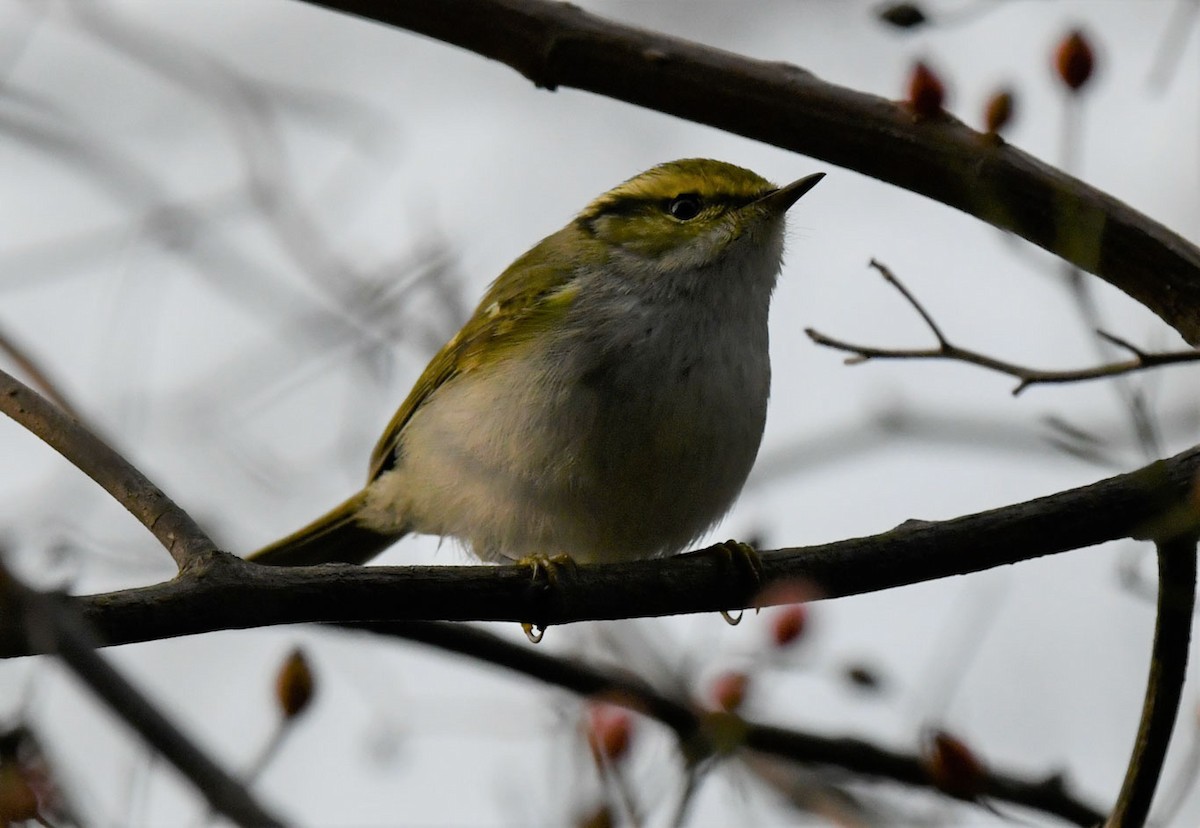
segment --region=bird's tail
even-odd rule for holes
[[[360,491],[328,513],[295,532],[251,554],[247,559],[256,563],[274,566],[304,566],[335,562],[361,564],[373,558],[404,535],[405,531],[379,532],[361,524],[356,517],[364,502],[365,493]]]

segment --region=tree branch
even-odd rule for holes
[[[1191,629],[1195,604],[1197,539],[1192,526],[1188,530],[1157,544],[1159,577],[1156,626],[1141,722],[1124,782],[1116,805],[1104,828],[1140,828],[1145,825],[1162,769],[1178,710],[1185,680]],[[1188,522],[1195,524],[1194,513]]]
[[[4,371],[0,370],[0,410],[46,443],[96,482],[145,526],[159,540],[182,570],[216,547],[191,517],[121,455],[88,430],[70,414],[50,402]]]
[[[597,668],[581,662],[545,654],[527,646],[516,645],[484,631],[464,625],[435,622],[390,622],[341,625],[348,628],[425,644],[483,661],[585,697],[600,696],[651,717],[670,728],[678,737],[687,755],[698,758],[712,754],[714,746],[708,743],[706,715],[690,705],[662,695],[637,678]],[[884,749],[859,739],[827,737],[745,721],[742,742],[747,749],[805,764],[829,765],[862,775],[882,778],[917,787],[937,788],[920,756]],[[1059,776],[1034,783],[1008,773],[987,772],[983,780],[983,796],[1051,814],[1079,825],[1093,825],[1104,817],[1094,809],[1071,795]]]
[[[947,204],[1023,238],[1108,281],[1156,313],[1194,345],[1200,343],[1200,249],[1116,199],[1012,147],[969,128],[950,116],[916,119],[904,105],[821,81],[809,72],[787,63],[755,60],[685,40],[614,23],[569,5],[541,0],[305,0],[310,3],[406,29],[450,43],[511,66],[540,87],[582,89],[752,138],[848,168]]]
[[[31,648],[56,655],[76,677],[111,709],[116,717],[127,724],[188,779],[214,810],[245,827],[282,826],[282,822],[258,803],[246,788],[207,756],[126,679],[95,651],[96,641],[70,600],[36,591],[19,582],[0,562],[0,601],[6,624],[14,627],[16,633],[29,638]]]
[[[1145,352],[1126,340],[1102,331],[1096,333],[1109,342],[1132,353],[1132,359],[1076,370],[1041,370],[1001,360],[951,343],[925,308],[889,268],[873,258],[870,263],[905,299],[921,317],[938,342],[937,347],[925,349],[894,349],[854,344],[828,336],[812,328],[806,328],[805,332],[815,344],[854,354],[845,360],[847,364],[859,364],[875,359],[915,359],[956,361],[978,366],[1016,378],[1019,382],[1012,392],[1015,397],[1030,386],[1038,384],[1060,384],[1115,377],[1154,367],[1200,361],[1200,350],[1191,349],[1169,352]]]
[[[326,566],[287,568],[259,566],[220,552],[206,553],[171,582],[77,599],[87,618],[109,645],[229,629],[306,622],[426,620],[493,620],[531,622],[542,627],[578,621],[706,612],[755,606],[757,586],[790,581],[803,582],[817,596],[828,598],[864,593],[992,568],[1122,538],[1146,536],[1146,528],[1186,498],[1200,469],[1200,446],[1135,472],[1023,503],[940,522],[911,521],[883,534],[821,545],[762,552],[761,585],[748,578],[725,555],[702,551],[663,559],[604,565],[583,565],[563,572],[554,586],[532,579],[526,566],[376,567]],[[0,616],[0,657],[30,654],[29,646]]]

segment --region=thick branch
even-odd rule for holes
[[[0,410],[49,445],[97,483],[150,530],[168,551],[181,569],[215,546],[195,522],[164,493],[122,456],[80,424],[76,419],[5,372],[0,371]]]
[[[581,567],[563,572],[553,587],[531,578],[528,566],[397,567],[326,566],[286,568],[258,566],[221,553],[212,553],[168,583],[78,599],[88,619],[110,645],[227,629],[291,623],[403,620],[484,620],[527,621],[543,626],[577,621],[706,612],[754,605],[754,583],[725,555],[703,551],[664,559]],[[1138,471],[1024,503],[941,522],[910,521],[884,534],[821,545],[762,553],[762,584],[796,580],[824,598],[858,594],[987,569],[1117,539],[1144,535],[1146,526],[1185,498],[1200,467],[1200,447]],[[27,644],[0,618],[0,657],[29,654]]]
[[[463,654],[583,696],[603,696],[651,717],[671,728],[688,750],[704,749],[705,715],[686,704],[663,695],[636,678],[606,671],[578,661],[552,656],[529,647],[517,645],[470,626],[432,622],[399,622],[393,623],[346,625],[351,628],[428,644],[447,651]],[[858,774],[891,780],[918,787],[935,788],[921,756],[884,749],[860,739],[828,737],[746,721],[742,743],[752,750],[798,762],[836,767]],[[984,777],[982,796],[1046,812],[1079,825],[1093,825],[1103,817],[1094,809],[1070,795],[1059,777],[1033,783],[1011,774],[989,771]]]
[[[937,200],[1018,235],[1103,278],[1155,312],[1194,345],[1200,342],[1200,249],[1116,199],[1012,147],[987,138],[949,116],[918,120],[901,104],[821,81],[809,72],[786,63],[755,60],[683,40],[611,22],[567,4],[535,0],[307,0],[312,3],[403,28],[463,47],[511,66],[542,88],[571,87],[601,94],[779,146],[851,169]]]

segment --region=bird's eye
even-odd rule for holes
[[[675,196],[667,205],[667,210],[671,216],[681,221],[688,221],[695,218],[701,212],[701,199],[696,193],[686,193]]]

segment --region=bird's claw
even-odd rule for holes
[[[732,539],[713,545],[709,550],[712,554],[721,556],[730,566],[738,570],[743,579],[749,581],[752,588],[746,591],[750,594],[757,594],[762,584],[762,574],[763,566],[761,556],[750,544]],[[743,612],[739,610],[736,617],[726,610],[721,610],[720,613],[726,622],[732,626],[739,624],[743,616]]]

